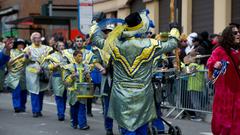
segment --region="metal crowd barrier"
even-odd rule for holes
[[[213,85],[207,78],[207,70],[203,70],[187,74],[183,73],[176,75],[175,72],[167,72],[161,73],[160,77],[153,79],[153,84],[155,89],[156,101],[161,103],[161,107],[164,108],[168,108],[170,109],[166,115],[165,117],[169,117],[173,112],[178,111],[175,115],[174,119],[178,118],[185,111],[191,111],[205,113],[212,113],[212,104],[214,92]]]

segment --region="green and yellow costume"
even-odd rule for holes
[[[69,64],[65,66],[63,67],[65,67],[65,71],[63,77],[65,83],[68,91],[68,100],[70,105],[74,105],[78,100],[81,100],[76,96],[78,96],[77,91],[76,93],[77,87],[77,83],[80,82],[87,82],[87,79],[85,75],[84,76],[84,72],[91,72],[86,70],[89,68],[85,66],[81,63],[79,64],[75,63],[71,63],[73,64]],[[76,72],[80,74],[77,75],[79,75],[77,79],[77,77],[72,78],[71,75],[72,74]],[[79,101],[83,103],[86,101],[84,100]]]
[[[62,97],[65,89],[64,83],[62,77],[63,68],[62,66],[66,64],[65,60],[60,52],[56,51],[55,52],[49,55],[49,57],[48,55],[46,59],[48,62],[48,68],[51,72],[52,77],[51,78],[51,83],[53,91],[56,96],[58,96]],[[56,68],[53,66],[55,65],[57,64],[60,65]]]
[[[21,90],[25,90],[26,89],[25,72],[25,66],[27,61],[25,57],[24,56],[24,52],[20,50],[16,49],[12,49],[10,53],[10,56],[11,58],[8,64],[8,73],[5,79],[5,82],[7,86],[14,90],[20,83]]]
[[[162,54],[162,53],[171,51],[177,47],[177,42],[176,38],[169,37],[168,41],[164,42],[158,41],[154,39],[142,38],[135,38],[134,36],[136,33],[130,31],[126,31],[127,25],[120,25],[115,28],[109,35],[105,41],[103,34],[99,30],[94,30],[98,32],[93,33],[92,38],[92,42],[98,47],[109,53],[113,58],[113,67],[114,71],[113,76],[113,83],[110,101],[108,116],[116,120],[119,126],[127,129],[133,131],[156,118],[156,112],[154,100],[154,93],[151,80],[153,72],[152,71],[154,58]],[[173,29],[171,33],[178,31],[176,29]]]
[[[66,60],[64,61],[68,61],[69,64],[68,64],[62,67],[64,68],[63,77],[65,83],[68,91],[68,100],[70,105],[74,105],[78,100],[76,90],[76,83],[80,81],[75,78],[73,80],[70,75],[75,72],[76,69],[78,73],[89,72],[89,74],[91,69],[92,71],[92,67],[90,65],[94,60],[94,56],[93,52],[90,51],[85,49],[81,49],[81,51],[83,54],[83,61],[81,64],[77,64],[74,59],[73,55],[73,51],[72,51],[68,49],[63,51],[63,56]],[[80,75],[79,73],[79,75],[81,82],[86,82],[86,79],[84,75]],[[81,100],[82,103],[86,102],[84,101],[86,100]],[[74,67],[75,65],[76,67],[76,68]]]
[[[29,58],[30,62],[29,61],[26,67],[26,85],[27,89],[30,93],[39,94],[39,92],[47,90],[44,87],[40,81],[40,73],[43,71],[40,71],[44,68],[46,68],[46,65],[44,65],[44,58],[49,55],[52,50],[53,50],[52,47],[47,46],[45,45],[41,45],[37,46],[34,44],[32,44],[32,45],[25,48],[25,52],[30,52],[30,54]]]

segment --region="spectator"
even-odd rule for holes
[[[51,37],[48,42],[48,45],[54,49],[55,51],[57,43],[57,39],[55,37]]]
[[[185,34],[181,34],[180,41],[180,53],[179,58],[180,56],[180,61],[183,61],[183,59],[186,55],[185,50],[188,45],[187,42],[187,35]]]
[[[5,39],[4,43],[5,45],[3,49],[0,53],[0,67],[1,67],[7,63],[9,61],[10,57],[10,51],[13,46],[13,38],[11,38],[7,37],[9,38]]]
[[[209,35],[208,32],[204,31],[200,33],[199,36],[199,45],[196,49],[197,52],[201,55],[210,55],[212,51],[213,46],[212,45],[209,39]],[[208,57],[204,58],[202,58],[200,62],[200,64],[202,64],[206,65],[206,64]]]
[[[7,38],[3,41],[1,45],[2,47],[2,49],[0,51],[0,91],[3,90],[3,84],[5,76],[5,67],[4,65],[9,61],[10,57],[10,51],[13,46],[13,39],[8,37],[9,38]]]
[[[211,34],[210,37],[210,41],[213,47],[217,45],[218,44],[220,35],[216,34]]]
[[[73,42],[71,40],[67,40],[66,44],[67,42],[67,49],[69,49],[73,47]]]
[[[193,39],[198,37],[198,34],[194,32],[195,33],[191,33],[187,38],[187,46],[185,50],[185,55],[187,55],[194,49],[193,40]]]
[[[219,43],[219,44],[213,52],[211,56],[208,60],[207,65],[209,69],[210,79],[214,79],[212,77],[214,70],[217,71],[224,69],[227,71],[223,74],[219,74],[216,78],[218,79],[214,82],[215,94],[213,104],[212,128],[213,135],[238,135],[240,132],[240,93],[240,86],[239,88],[240,80],[240,70],[239,66],[240,62],[240,51],[239,47],[240,39],[240,35],[239,31],[236,26],[231,25],[225,28],[222,33],[222,38]],[[222,65],[228,61],[227,67]]]

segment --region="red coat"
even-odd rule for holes
[[[231,50],[231,55],[239,69],[235,70],[233,62],[227,54],[222,47],[219,46],[213,51],[211,56],[208,60],[207,65],[210,71],[211,72],[212,72],[214,68],[213,67],[216,61],[218,61],[225,60],[229,62],[226,73],[224,75],[220,75],[218,79],[215,83],[214,85],[215,89],[215,94],[213,104],[212,130],[213,134],[216,135],[240,135],[240,78],[237,73],[238,71],[240,74],[239,64],[240,66],[240,49],[239,51]]]

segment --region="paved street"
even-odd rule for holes
[[[105,135],[103,124],[102,112],[101,105],[93,105],[93,112],[94,118],[88,118],[88,124],[90,125],[91,129],[87,131],[82,131],[70,128],[69,113],[68,115],[69,110],[66,111],[66,121],[62,122],[57,121],[56,109],[53,97],[46,97],[44,100],[43,114],[44,116],[40,118],[33,118],[31,112],[30,102],[28,100],[27,108],[27,112],[18,114],[14,113],[12,108],[11,99],[11,95],[4,93],[0,93],[0,135]],[[175,120],[167,119],[172,123],[179,126],[181,128],[184,135],[210,135],[210,124],[203,122],[195,122],[184,120]],[[117,127],[115,123],[114,132],[117,135]]]

